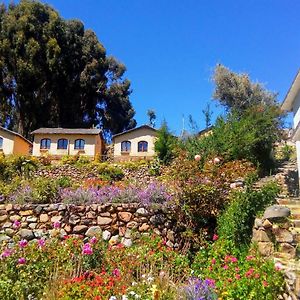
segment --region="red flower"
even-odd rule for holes
[[[218,236],[219,235],[215,234],[213,236],[213,241],[214,241],[218,240]]]

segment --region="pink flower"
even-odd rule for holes
[[[38,241],[38,245],[40,248],[44,247],[46,243],[45,239],[39,239]]]
[[[85,255],[91,255],[93,254],[93,250],[90,243],[86,243],[86,245],[85,243],[82,250],[82,254]]]
[[[258,279],[259,277],[260,279],[260,274],[258,273],[257,272],[254,276],[254,278]]]
[[[194,156],[195,161],[200,161],[201,160],[201,156],[197,154],[197,155]]]
[[[231,257],[231,262],[233,263],[235,263],[239,260],[235,257]]]
[[[216,234],[214,234],[212,240],[213,238],[213,242],[214,241],[218,240],[218,235]]]
[[[253,259],[254,257],[250,255],[251,256],[246,256],[246,260],[249,261]]]
[[[53,224],[53,228],[57,229],[60,228],[61,224],[61,223],[57,221],[58,222],[54,222]]]
[[[94,235],[90,240],[91,245],[92,244],[96,244],[97,243],[97,239]]]
[[[207,278],[206,280],[205,278],[205,282],[208,286],[212,287],[215,287],[215,280],[213,279]]]
[[[268,286],[268,282],[264,280],[263,282],[263,286],[266,287]]]
[[[235,277],[235,278],[239,280],[241,278],[240,274],[236,274]]]
[[[224,265],[223,268],[225,270],[227,270],[229,268],[228,265]]]
[[[28,244],[27,240],[23,239],[19,241],[19,244],[20,248],[23,248],[27,246]]]
[[[113,270],[112,273],[113,276],[119,277],[121,274],[120,270],[116,268],[116,269]]]
[[[275,265],[275,270],[278,271],[282,270],[283,269],[283,265],[279,262],[276,262]]]
[[[214,257],[211,261],[212,264],[214,265],[216,263],[216,259]]]
[[[17,220],[16,219],[13,223],[13,228],[17,229],[18,228],[21,226],[21,222]]]
[[[254,269],[252,268],[250,268],[245,274],[246,277],[251,277],[252,273],[253,275]]]
[[[11,249],[6,248],[1,254],[0,257],[0,259],[6,258],[10,256],[12,254],[13,250]]]
[[[18,259],[18,264],[22,265],[26,263],[26,259],[23,257],[22,257]]]

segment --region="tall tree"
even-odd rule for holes
[[[147,115],[149,119],[149,125],[153,127],[153,128],[155,127],[156,115],[155,111],[152,109],[148,109],[147,111]]]
[[[21,0],[18,5],[10,5],[7,9],[3,4],[0,9],[0,123],[8,126],[27,136],[33,130],[39,127],[53,126],[68,127],[90,127],[94,125],[100,125],[106,133],[112,134],[135,127],[136,123],[133,117],[135,113],[129,98],[130,92],[130,82],[124,78],[125,66],[112,57],[107,57],[105,50],[93,31],[85,29],[83,23],[77,20],[71,20],[67,21],[61,18],[57,12],[49,6],[33,0]]]
[[[213,77],[215,84],[215,90],[213,96],[214,99],[219,101],[228,110],[233,110],[239,113],[241,113],[250,107],[258,105],[276,105],[276,99],[277,95],[265,89],[261,83],[252,83],[248,74],[240,74],[232,72],[231,70],[222,65],[217,65],[214,72]]]

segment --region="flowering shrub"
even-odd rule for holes
[[[233,253],[227,252],[228,245],[224,248],[220,240],[212,246],[198,252],[192,266],[195,275],[203,279],[208,277],[214,280],[217,293],[220,299],[265,299],[269,300],[274,299],[283,291],[284,283],[283,273],[275,267],[273,261],[264,259],[254,252],[250,256],[247,251],[241,252],[232,247]]]

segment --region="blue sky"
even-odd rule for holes
[[[214,86],[211,80],[212,70],[217,63],[221,63],[237,72],[248,72],[254,81],[263,82],[268,89],[279,93],[278,100],[282,102],[300,65],[300,0],[223,0],[212,0],[208,1],[196,0],[77,0],[49,0],[44,2],[50,4],[66,19],[74,18],[82,20],[87,28],[93,29],[109,54],[115,56],[127,66],[126,77],[132,82],[132,91],[131,100],[136,111],[136,121],[141,125],[148,122],[147,109],[155,109],[159,125],[164,117],[173,132],[178,134],[182,129],[182,120],[184,115],[186,125],[190,113],[198,123],[201,129],[205,126],[202,111],[207,103],[211,103],[215,117],[223,112],[221,107],[214,107],[215,102],[211,101]]]

